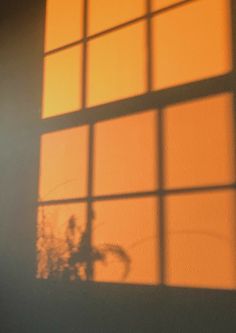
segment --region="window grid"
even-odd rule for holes
[[[107,201],[121,199],[155,197],[159,200],[159,217],[157,221],[157,227],[159,231],[158,247],[157,251],[160,262],[160,284],[166,284],[166,275],[165,217],[165,198],[170,195],[176,195],[188,193],[198,193],[211,192],[236,189],[236,183],[213,185],[170,188],[166,188],[164,182],[165,177],[164,152],[164,136],[165,111],[168,106],[178,103],[196,99],[207,96],[225,92],[232,92],[234,95],[234,106],[236,97],[235,86],[235,64],[231,73],[226,74],[216,77],[202,80],[164,89],[159,91],[152,92],[152,67],[153,65],[151,47],[152,33],[152,19],[153,17],[175,9],[193,2],[195,0],[187,0],[151,12],[151,0],[146,0],[147,14],[142,16],[89,36],[87,33],[88,29],[88,0],[84,0],[84,9],[83,38],[74,42],[49,51],[44,54],[45,57],[76,45],[83,45],[82,70],[82,111],[76,112],[41,120],[40,130],[41,134],[51,133],[60,129],[66,129],[84,125],[85,124],[89,125],[88,170],[89,170],[87,196],[83,197],[62,199],[45,201],[39,201],[38,206],[45,206],[66,204],[73,203],[88,203],[87,224],[90,236],[89,245],[91,248],[91,236],[93,229],[92,221],[93,219],[93,203],[101,201]],[[109,119],[117,119],[125,116],[144,112],[151,108],[156,109],[156,117],[158,121],[157,130],[158,143],[157,146],[157,152],[159,168],[158,172],[159,184],[158,188],[154,191],[146,191],[100,195],[93,195],[94,142],[94,126],[102,121]],[[91,107],[86,107],[87,89],[87,48],[88,42],[97,38],[144,20],[146,21],[147,41],[147,93],[142,95]],[[93,263],[90,262],[87,276],[87,280],[93,280]],[[232,0],[232,14],[236,9],[234,2]],[[233,27],[235,29],[236,21],[234,16]]]

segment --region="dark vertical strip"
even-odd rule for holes
[[[88,178],[87,193],[88,197],[87,216],[87,220],[85,234],[85,246],[84,250],[86,253],[86,279],[89,281],[93,280],[93,268],[92,251],[92,247],[93,211],[92,203],[93,185],[93,166],[94,144],[94,126],[92,123],[89,127],[88,152]],[[87,50],[88,49],[87,42],[88,18],[88,0],[84,0],[84,12],[83,19],[84,17],[83,28],[83,46],[82,69],[82,110],[86,110],[87,88],[87,61],[88,57]]]
[[[93,175],[94,153],[94,125],[90,125],[89,132],[89,151],[88,172],[88,197],[87,218],[86,232],[87,244],[87,255],[88,259],[87,264],[87,280],[93,280],[94,274],[93,264],[92,251],[92,243],[93,221],[93,202],[92,198],[93,192]]]
[[[147,90],[149,93],[152,89],[152,25],[151,6],[151,0],[146,0],[147,20],[147,52],[146,50],[147,58]]]
[[[147,63],[146,68],[147,72],[146,76],[147,80],[147,92],[151,92],[152,90],[152,46],[152,5],[151,0],[146,0],[146,16],[147,14],[146,23],[147,30],[146,41],[146,49]],[[157,267],[157,275],[159,278],[161,285],[163,282],[163,278],[162,249],[163,240],[162,239],[161,217],[162,205],[161,201],[159,197],[157,197],[157,240],[159,240],[159,244],[157,244],[157,261],[159,264]],[[158,110],[156,111],[157,117],[156,124],[157,124],[156,128],[157,136],[157,150],[156,157],[158,169],[157,176],[157,185],[158,187],[159,174],[161,159],[159,155],[160,150],[159,127],[159,115]]]
[[[158,169],[159,191],[160,191],[159,202],[159,213],[158,217],[159,229],[159,258],[160,268],[159,266],[160,272],[160,284],[164,285],[165,283],[166,262],[165,241],[165,207],[164,184],[164,166],[165,168],[164,161],[164,111],[166,111],[162,108],[158,110],[157,125],[157,129],[158,151],[158,159],[159,157]]]
[[[39,67],[41,75],[39,75],[40,83],[40,87],[38,99],[38,103],[40,112],[37,114],[35,122],[35,127],[32,131],[32,138],[35,134],[36,137],[34,157],[35,167],[35,182],[36,186],[35,187],[34,200],[36,203],[36,209],[34,212],[34,222],[35,220],[34,229],[34,249],[35,257],[33,271],[33,276],[36,277],[38,269],[38,252],[36,247],[38,236],[38,217],[39,201],[41,198],[39,200],[40,172],[41,172],[40,167],[41,159],[40,159],[42,147],[41,146],[41,137],[40,128],[43,115],[43,102],[44,95],[43,97],[44,89],[44,76],[45,50],[46,28],[47,3],[47,0],[43,0],[39,10],[38,11],[40,33],[41,47],[40,51],[41,57],[40,67]]]
[[[232,107],[233,111],[233,128],[234,148],[233,157],[234,169],[235,171],[236,163],[236,2],[235,0],[231,0],[231,6],[230,8],[231,14],[232,40],[231,38],[232,44],[232,70],[233,76],[232,74],[233,79],[232,81],[233,103]],[[236,261],[236,194],[234,194],[234,204],[235,202],[234,209],[235,216],[234,221],[234,243],[235,241],[234,248],[234,252],[235,263]],[[234,285],[236,288],[236,266],[234,263]],[[235,179],[236,177],[236,172],[235,173]]]
[[[157,119],[156,123],[157,137],[157,163],[158,167],[157,174],[157,187],[158,185],[160,195],[157,198],[157,205],[158,209],[157,214],[157,223],[158,237],[159,243],[157,249],[157,256],[159,259],[159,268],[158,266],[159,281],[161,285],[165,285],[165,227],[164,204],[164,110],[162,106],[161,108],[157,110]],[[148,91],[151,92],[153,88],[153,52],[152,19],[152,0],[147,0],[147,49],[148,59],[147,68],[148,82],[147,80],[148,87]]]

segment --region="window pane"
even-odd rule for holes
[[[106,103],[144,93],[146,89],[146,76],[145,35],[145,23],[139,23],[131,26],[95,39],[88,43],[88,106]]]
[[[72,198],[86,195],[87,178],[88,134],[88,127],[81,127],[79,128],[71,129],[48,134],[43,135],[41,141],[40,168],[40,183],[39,200],[43,201],[59,199]]]
[[[44,206],[39,207],[38,212],[37,239],[37,278],[44,279],[61,279],[72,280],[77,278],[81,275],[81,280],[84,276],[84,272],[78,270],[78,274],[71,260],[74,252],[80,243],[81,237],[85,229],[86,217],[86,204],[68,204],[66,205],[55,205],[43,207]]]
[[[233,121],[232,98],[230,94],[224,94],[216,96],[209,97],[170,107],[166,111],[165,144],[166,144],[165,157],[166,174],[165,183],[167,187],[208,185],[234,182],[235,178],[234,164],[233,125]]]
[[[83,24],[82,20],[83,16],[83,0],[47,0],[46,15],[46,20],[45,43],[45,51],[49,51],[71,43],[78,40],[82,39],[82,30]]]
[[[154,89],[160,89],[207,78],[226,73],[231,70],[231,43],[229,6],[229,2],[224,0],[202,0],[193,2],[162,14],[158,15],[153,18],[153,44],[154,69],[153,73]]]
[[[88,21],[89,25],[89,34],[94,34],[101,31],[105,30],[136,18],[141,16],[145,14],[145,0],[134,0],[130,1],[124,0],[89,0],[89,17]]]
[[[142,114],[125,117],[119,119],[103,122],[96,125],[95,132],[95,173],[94,186],[96,195],[128,192],[156,190],[157,186],[157,165],[156,130],[157,122],[156,111],[149,111]]]
[[[233,191],[215,192],[201,194],[183,195],[178,195],[167,198],[166,206],[167,228],[166,242],[167,246],[167,283],[171,285],[193,287],[216,288],[236,288],[235,271],[235,213],[234,209],[235,203],[235,194]]]
[[[82,78],[81,69],[82,64],[81,55],[81,46],[77,46],[55,54],[45,57],[44,71],[43,104],[43,118],[50,117],[74,111],[78,111],[81,107],[81,76]]]
[[[145,198],[140,199],[134,199],[102,202],[95,203],[94,212],[95,217],[94,222],[93,243],[97,248],[106,249],[106,262],[98,261],[95,265],[95,281],[108,282],[122,282],[134,284],[157,284],[159,280],[158,273],[157,214],[157,198]]]

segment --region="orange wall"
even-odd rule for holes
[[[158,101],[150,108],[141,109],[139,113],[134,113],[127,105],[126,116],[107,115],[104,121],[99,120],[99,107],[105,104],[117,107],[119,101],[146,97],[180,87],[230,74],[232,69],[230,9],[230,0],[169,1],[143,0],[128,1],[90,0],[87,7],[79,0],[48,0],[46,15],[43,93],[42,102],[42,123],[48,120],[52,122],[85,112],[97,112],[93,122],[43,134],[41,138],[39,185],[38,232],[37,244],[38,260],[37,278],[48,279],[54,274],[59,278],[65,269],[72,272],[69,278],[86,280],[88,261],[92,267],[92,281],[137,284],[164,284],[178,286],[230,289],[236,288],[235,249],[235,194],[232,186],[235,182],[233,111],[233,94],[229,91],[193,99],[184,96],[183,102],[161,105]],[[69,221],[73,216],[75,225],[71,249],[67,234]],[[87,254],[81,259],[83,236],[89,233]],[[92,251],[98,251],[102,259],[91,258]],[[74,257],[78,259],[69,264]]]

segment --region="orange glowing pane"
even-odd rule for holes
[[[93,34],[113,27],[141,16],[145,14],[145,0],[134,0],[130,1],[124,0],[112,0],[114,1],[106,0],[90,0],[88,4],[89,6],[89,21],[88,19],[89,27],[89,34]]]
[[[94,180],[94,190],[96,195],[116,193],[155,190],[157,187],[157,163],[156,134],[155,132],[157,124],[156,111],[149,111],[142,114],[134,115],[100,123],[96,125],[95,132],[95,157]]]
[[[88,154],[87,150],[88,140],[88,127],[78,127],[80,128],[71,129],[52,133],[43,135],[41,140],[40,169],[40,179],[39,184],[40,188],[39,193],[39,200],[43,201],[47,200],[71,198],[86,195],[87,177],[87,158]]]
[[[165,183],[167,187],[206,185],[233,182],[235,178],[234,174],[233,149],[233,122],[232,97],[229,93],[216,96],[210,97],[170,107],[166,111],[165,144],[166,144],[165,157],[165,170],[166,174]]]
[[[71,257],[80,243],[81,237],[85,229],[86,215],[86,204],[68,204],[66,205],[55,205],[43,207],[44,206],[39,207],[38,212],[37,237],[36,247],[37,249],[37,278],[44,279],[52,278],[61,279],[74,280],[79,277],[75,275],[80,273],[75,274],[74,263],[72,264]],[[80,272],[81,276],[84,272]]]
[[[158,10],[162,9],[167,8],[173,5],[185,2],[187,0],[152,0],[152,9],[154,10]],[[195,1],[197,0],[193,0],[191,1]]]
[[[167,198],[166,205],[167,229],[166,239],[167,251],[167,283],[170,285],[194,287],[229,289],[236,287],[235,272],[235,214],[234,210],[235,200],[235,194],[233,191],[216,192],[187,195],[173,196]]]
[[[94,276],[95,281],[137,284],[157,284],[159,281],[158,265],[157,226],[157,198],[142,198],[140,199],[134,199],[105,202],[99,202],[94,205],[94,213],[95,217],[94,221],[93,242],[94,246],[101,249],[106,249],[106,262],[96,262]]]
[[[83,16],[83,0],[47,0],[46,13],[45,43],[45,51],[49,51],[69,44],[82,38]]]
[[[154,89],[160,89],[199,80],[226,73],[231,70],[231,66],[230,19],[229,1],[220,0],[194,1],[180,7],[158,15],[153,18],[153,60],[154,66],[153,75]]]
[[[88,106],[106,103],[144,93],[146,89],[146,74],[145,29],[145,24],[142,22],[95,39],[88,43],[88,82],[87,86],[88,90],[88,98],[87,102]]]
[[[43,104],[43,118],[50,117],[74,111],[78,111],[81,107],[81,70],[82,62],[81,58],[82,54],[81,50],[82,50],[81,46],[77,46],[45,57],[44,70]]]

